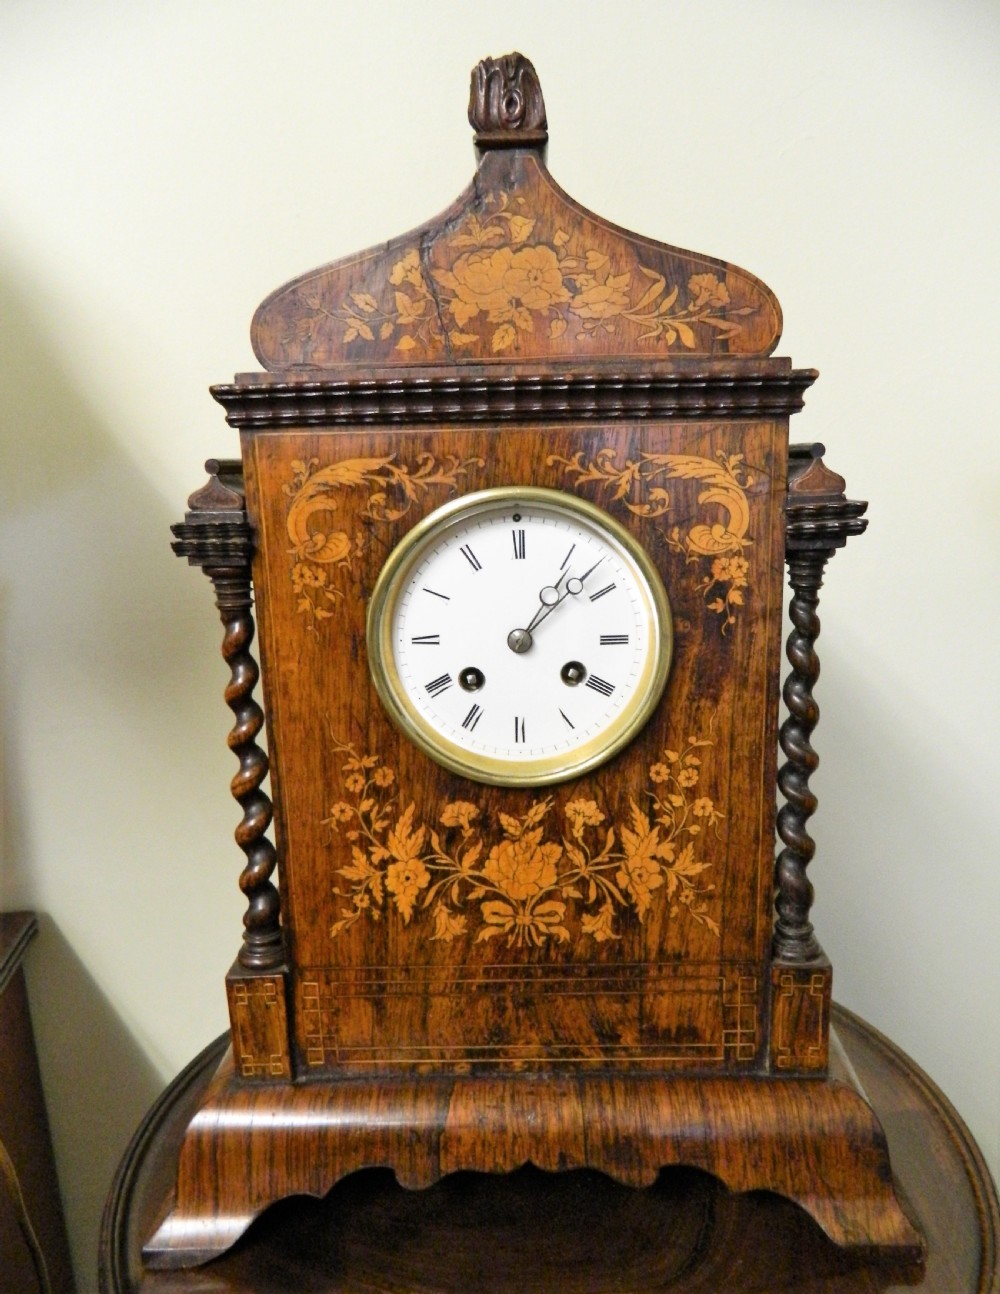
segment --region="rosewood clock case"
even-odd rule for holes
[[[789,448],[788,423],[816,374],[771,355],[782,329],[778,300],[758,279],[731,264],[630,234],[582,208],[557,187],[545,166],[546,122],[538,81],[529,62],[514,54],[475,69],[470,107],[479,165],[471,186],[441,217],[384,245],[302,276],[264,300],[251,332],[262,370],[212,390],[241,439],[240,461],[209,461],[210,481],[192,497],[174,547],[212,578],[224,627],[240,825],[247,907],[243,943],[227,981],[233,1045],[183,1143],[175,1191],[145,1252],[152,1265],[189,1265],[220,1253],[272,1201],[297,1192],[322,1194],[357,1167],[388,1165],[405,1185],[422,1186],[455,1169],[596,1168],[639,1187],[672,1162],[707,1168],[734,1189],[771,1188],[799,1201],[840,1244],[920,1249],[920,1240],[894,1198],[884,1136],[830,1036],[830,969],[809,922],[813,751],[816,602],[825,561],[866,523],[816,446]],[[446,770],[390,720],[369,670],[366,621],[372,591],[395,546],[438,508],[471,492],[509,486],[557,490],[601,508],[643,550],[669,594],[674,659],[662,698],[631,743],[583,775],[539,787],[488,785]],[[793,592],[785,698],[790,716],[778,732],[785,563]],[[258,630],[264,709],[255,698],[254,624]],[[257,743],[266,720],[269,761]]]

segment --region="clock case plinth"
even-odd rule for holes
[[[436,221],[385,245],[297,279],[261,304],[251,334],[265,371],[213,390],[241,437],[241,461],[209,461],[210,481],[192,497],[174,549],[212,578],[224,633],[243,853],[244,941],[227,981],[233,1046],[184,1136],[175,1188],[143,1256],[152,1267],[196,1265],[227,1249],[268,1204],[296,1193],[323,1195],[346,1173],[379,1165],[418,1188],[456,1170],[597,1169],[629,1185],[646,1186],[669,1164],[702,1167],[736,1190],[771,1189],[799,1202],[838,1244],[920,1252],[921,1240],[896,1201],[884,1135],[830,1033],[831,970],[809,923],[813,749],[818,591],[827,559],[866,523],[816,446],[788,446],[788,422],[816,375],[769,356],[780,336],[781,312],[770,290],[738,267],[634,236],[585,210],[557,188],[544,166],[545,115],[532,66],[516,55],[476,68],[470,107],[480,162],[472,187]],[[450,497],[496,483],[570,489],[604,507],[648,546],[670,583],[678,651],[662,706],[628,750],[570,788],[504,791],[450,776],[399,738],[376,703],[364,658],[364,601],[382,562],[409,527]],[[781,769],[777,768],[782,564],[792,589]],[[257,742],[266,718],[256,699],[255,600],[271,763]]]

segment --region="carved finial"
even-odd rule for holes
[[[481,149],[509,147],[543,148],[548,138],[544,103],[538,78],[532,63],[522,55],[515,52],[497,59],[485,58],[473,70],[470,89],[469,120],[475,131],[475,145]]]

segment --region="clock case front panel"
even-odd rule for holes
[[[176,550],[210,575],[223,623],[232,732],[246,908],[242,946],[227,979],[233,1045],[185,1131],[174,1186],[143,1255],[159,1268],[199,1264],[230,1246],[269,1203],[296,1194],[324,1195],[346,1173],[381,1165],[415,1188],[458,1170],[596,1169],[632,1186],[650,1185],[667,1164],[701,1167],[735,1190],[773,1190],[799,1202],[838,1244],[920,1253],[921,1241],[894,1197],[885,1138],[829,1028],[831,972],[809,922],[813,751],[816,609],[824,562],[863,526],[862,511],[815,453],[788,450],[787,425],[816,374],[770,357],[782,332],[779,302],[759,279],[730,263],[632,234],[582,207],[558,187],[545,167],[546,121],[538,80],[528,60],[513,54],[474,69],[470,105],[479,165],[471,186],[439,217],[391,241],[296,278],[258,308],[250,334],[263,370],[212,390],[242,438],[242,463],[215,462],[176,533]],[[365,604],[386,555],[415,522],[466,491],[513,484],[545,485],[590,500],[626,526],[659,568],[673,605],[674,663],[661,705],[632,744],[576,783],[518,791],[480,785],[441,770],[390,725],[372,686],[365,654]],[[776,772],[781,586],[786,563],[792,592],[782,769]],[[252,594],[260,624],[275,834],[258,702]]]
[[[746,1070],[765,1060],[774,828],[773,788],[779,663],[786,456],[786,428],[765,420],[727,425],[699,422],[427,428],[403,434],[356,430],[245,434],[247,507],[260,541],[254,572],[270,739],[294,1028],[295,1073],[315,1076],[389,1065],[476,1067],[558,1063]],[[622,752],[578,781],[532,789],[489,787],[443,770],[391,724],[370,678],[365,641],[366,604],[383,562],[408,529],[450,498],[484,487],[531,484],[574,493],[605,508],[649,553],[669,591],[675,636],[673,664],[664,698],[640,735]],[[614,647],[600,654],[601,676],[614,677]]]

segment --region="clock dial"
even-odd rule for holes
[[[404,538],[391,555],[376,584],[369,609],[368,650],[375,685],[394,722],[433,758],[452,770],[481,781],[507,785],[534,785],[570,779],[610,757],[637,733],[659,701],[668,673],[672,638],[668,599],[655,568],[630,534],[595,506],[552,489],[504,487],[467,496],[433,512]]]

